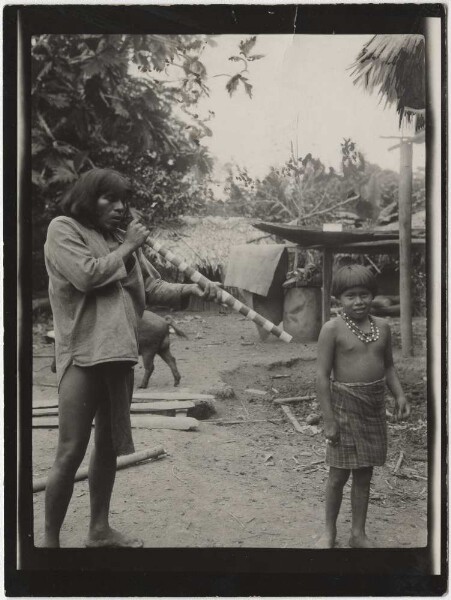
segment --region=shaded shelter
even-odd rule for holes
[[[247,218],[241,217],[204,216],[200,217],[188,216],[181,216],[177,220],[152,227],[152,237],[164,243],[165,247],[184,260],[189,265],[210,279],[216,281],[224,281],[225,273],[230,254],[237,246],[249,244],[260,246],[274,243],[267,238],[255,240],[256,232],[253,226],[253,221]],[[180,282],[185,282],[185,276],[179,272],[177,268],[163,258],[160,254],[150,251],[153,263],[166,280]],[[219,304],[207,302],[200,298],[190,297],[189,310],[198,311],[217,312],[224,309]],[[235,289],[229,289],[230,293],[235,294]]]
[[[359,254],[394,254],[399,253],[399,230],[370,230],[348,231],[323,231],[319,229],[307,229],[297,226],[262,222],[253,225],[258,229],[289,241],[304,249],[313,249],[321,251],[323,256],[322,279],[323,283],[322,306],[322,319],[323,323],[330,319],[332,272],[334,254],[340,253]],[[425,229],[415,229],[412,244],[415,250],[425,251]]]

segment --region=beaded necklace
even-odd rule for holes
[[[374,321],[372,317],[369,314],[368,317],[370,324],[370,333],[363,332],[350,317],[343,311],[340,314],[340,315],[351,332],[355,334],[361,341],[365,343],[369,343],[373,341],[377,341],[379,338],[379,330]]]

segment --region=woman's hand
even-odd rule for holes
[[[219,282],[211,282],[209,281],[206,286],[205,290],[196,284],[189,284],[185,287],[189,288],[188,293],[192,295],[203,299],[209,301],[214,301],[221,302],[221,289],[223,284]]]
[[[149,235],[148,229],[137,219],[133,219],[129,224],[126,231],[124,240],[123,244],[131,249],[132,252],[138,248],[143,245]]]

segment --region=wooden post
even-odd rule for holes
[[[402,355],[407,357],[413,355],[412,313],[411,290],[411,222],[412,204],[411,200],[412,190],[412,143],[409,141],[402,141],[400,145],[400,170],[399,193],[399,240],[400,248],[399,252],[400,260],[400,276],[399,280],[400,288],[400,319]]]
[[[323,257],[322,280],[322,322],[323,324],[330,319],[331,290],[332,284],[332,273],[333,255],[332,250],[323,247]]]

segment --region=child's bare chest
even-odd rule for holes
[[[347,329],[343,329],[339,334],[337,340],[337,350],[343,357],[350,358],[354,357],[360,360],[364,357],[368,358],[372,356],[376,357],[380,357],[383,355],[385,343],[383,335],[379,335],[378,339],[374,341],[366,342],[361,341],[355,334]]]

